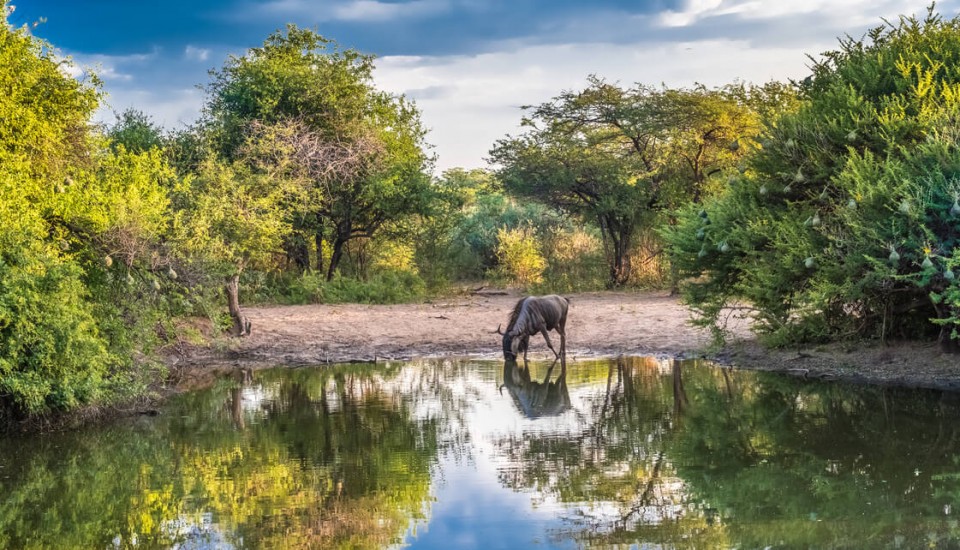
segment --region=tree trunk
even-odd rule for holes
[[[233,326],[231,330],[232,335],[241,337],[250,335],[251,323],[242,313],[239,302],[239,274],[228,278],[225,288],[230,316],[233,320]]]
[[[331,281],[338,267],[343,254],[345,244],[348,241],[338,236],[333,243],[333,249],[328,269],[326,280]]]
[[[629,280],[631,273],[631,259],[628,253],[624,252],[621,247],[616,247],[614,254],[615,254],[611,268],[611,273],[610,286],[616,288],[624,286]]]
[[[689,405],[689,400],[685,391],[682,378],[681,362],[675,358],[672,362],[673,385],[674,413],[677,415],[681,414],[684,410],[685,406]]]
[[[352,231],[352,223],[348,220],[335,225],[335,235],[333,245],[333,249],[328,269],[326,280],[331,281],[338,267],[343,255],[345,245],[349,241]]]
[[[611,254],[610,275],[609,285],[614,288],[623,286],[628,282],[631,274],[631,269],[630,244],[629,233],[623,230],[617,231],[610,227]]]
[[[324,242],[324,218],[321,214],[316,214],[316,225],[314,235],[314,241],[316,252],[316,271],[323,274],[324,268],[323,244]]]
[[[609,266],[610,277],[607,284],[609,288],[617,288],[627,283],[631,274],[631,261],[630,252],[631,238],[633,226],[628,222],[624,228],[625,222],[617,219],[613,216],[599,215],[598,219]]]

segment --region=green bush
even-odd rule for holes
[[[422,278],[412,271],[389,269],[383,269],[374,273],[365,280],[337,275],[330,281],[326,281],[324,275],[314,272],[308,272],[298,276],[268,274],[251,272],[244,275],[244,286],[256,293],[247,300],[251,302],[293,304],[338,303],[389,304],[402,303],[420,300],[426,296],[426,286]]]
[[[78,269],[35,243],[15,248],[4,247],[0,253],[0,405],[17,414],[40,412],[49,409],[66,409],[95,400],[106,376],[110,357],[98,332]],[[6,244],[10,240],[0,238]]]
[[[530,288],[531,292],[539,294],[582,292],[603,290],[607,286],[608,276],[608,267],[604,257],[602,245],[598,230],[589,227],[565,229],[545,234],[541,238],[543,242],[543,255],[547,261],[547,266],[543,276],[543,282]]]
[[[134,352],[147,350],[158,325],[181,302],[177,293],[161,296],[158,274],[167,272],[159,244],[167,227],[167,188],[172,174],[158,150],[132,153],[120,146],[113,147],[88,124],[100,97],[96,76],[82,82],[65,75],[64,62],[51,46],[32,36],[28,29],[9,27],[5,3],[0,2],[0,88],[6,91],[0,95],[0,301],[0,417],[4,419],[71,409],[86,404],[103,404],[141,391],[144,378],[158,374],[152,368],[133,364]]]
[[[678,225],[665,230],[674,267],[685,278],[685,300],[702,314],[701,322],[715,327],[722,318],[723,307],[741,299],[756,312],[759,330],[777,344],[844,337],[915,337],[935,334],[942,324],[942,339],[956,338],[960,300],[954,269],[958,267],[957,239],[960,234],[960,124],[960,19],[944,20],[931,12],[925,19],[903,18],[896,24],[872,30],[865,41],[843,40],[838,51],[828,52],[801,86],[801,106],[771,122],[760,139],[762,147],[746,161],[741,173],[723,174],[731,183],[725,193],[701,206],[690,206],[678,214]]]
[[[414,273],[407,271],[386,270],[374,274],[368,280],[364,281],[336,276],[329,282],[325,282],[322,288],[322,302],[327,303],[395,304],[418,300],[424,297],[426,288],[422,279]]]
[[[513,229],[507,229],[501,228],[498,232],[498,242],[497,247],[498,267],[497,274],[511,284],[525,287],[543,282],[543,273],[548,265],[539,249],[539,243],[531,226]]]

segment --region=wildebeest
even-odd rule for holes
[[[511,312],[506,330],[501,332],[499,325],[497,332],[503,335],[502,342],[504,358],[508,360],[516,360],[522,350],[526,366],[529,337],[538,333],[542,334],[549,348],[554,352],[556,357],[565,365],[565,326],[569,303],[569,299],[556,295],[550,295],[541,297],[529,296],[518,301]],[[554,348],[548,334],[548,330],[556,330],[560,336],[560,354]]]

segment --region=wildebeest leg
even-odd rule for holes
[[[567,317],[567,312],[564,310],[556,328],[556,329],[560,336],[561,359],[561,363],[563,371],[565,372],[566,362],[566,355],[565,332],[565,325]]]
[[[556,358],[554,362],[550,367],[549,367],[545,376],[543,383],[545,386],[549,384],[552,371],[554,368],[556,364]]]
[[[529,336],[523,335],[521,341],[521,345],[523,348],[523,352],[524,368],[528,370],[528,361],[527,357],[529,346]]]
[[[559,358],[560,354],[555,350],[549,337],[548,332],[544,327],[541,332],[549,348],[555,353],[555,357]]]

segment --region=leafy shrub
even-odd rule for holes
[[[498,273],[511,283],[523,286],[528,286],[542,282],[547,263],[539,249],[539,243],[531,226],[514,229],[499,229],[498,234],[497,256],[499,264]]]
[[[682,210],[677,225],[665,231],[677,272],[690,278],[684,286],[685,300],[702,314],[702,323],[715,326],[725,305],[742,298],[757,312],[758,328],[778,344],[848,336],[913,337],[937,333],[937,324],[945,326],[941,339],[956,338],[960,296],[954,271],[958,264],[957,240],[960,231],[960,159],[960,68],[960,19],[941,19],[931,11],[925,19],[903,18],[897,24],[873,29],[865,41],[843,40],[838,51],[828,52],[801,87],[802,105],[770,123],[759,141],[763,147],[750,157],[740,173],[724,174],[732,181],[727,191],[715,200]]]
[[[145,349],[159,321],[180,302],[176,294],[160,298],[156,273],[166,271],[158,245],[167,226],[167,197],[165,188],[172,174],[158,150],[132,153],[120,146],[112,148],[88,125],[100,95],[95,76],[82,82],[67,76],[53,48],[31,35],[27,28],[12,29],[6,20],[6,5],[0,1],[0,89],[0,161],[0,297],[0,416],[18,416],[70,409],[87,403],[104,403],[142,389],[142,375],[155,376],[151,368],[134,368],[133,353]]]
[[[543,242],[543,255],[548,264],[543,276],[543,282],[531,288],[532,292],[540,294],[592,291],[605,289],[608,276],[608,270],[600,238],[597,231],[590,228],[572,228],[544,234],[541,238]]]
[[[423,280],[416,274],[409,271],[386,270],[374,274],[368,280],[364,281],[336,276],[330,281],[323,284],[322,289],[322,302],[327,303],[345,303],[390,304],[408,302],[423,298],[426,289]]]
[[[426,286],[422,278],[412,271],[389,269],[381,269],[364,280],[337,275],[330,281],[326,281],[325,276],[315,272],[308,272],[298,276],[270,274],[251,272],[244,275],[244,286],[256,293],[249,301],[263,303],[303,304],[334,303],[394,304],[420,300],[426,295]]]
[[[49,409],[66,409],[97,399],[111,360],[104,342],[99,335],[79,269],[75,265],[63,261],[37,241],[19,242],[20,246],[12,246],[9,233],[0,237],[4,246],[0,247],[0,406],[17,415],[40,412]]]

